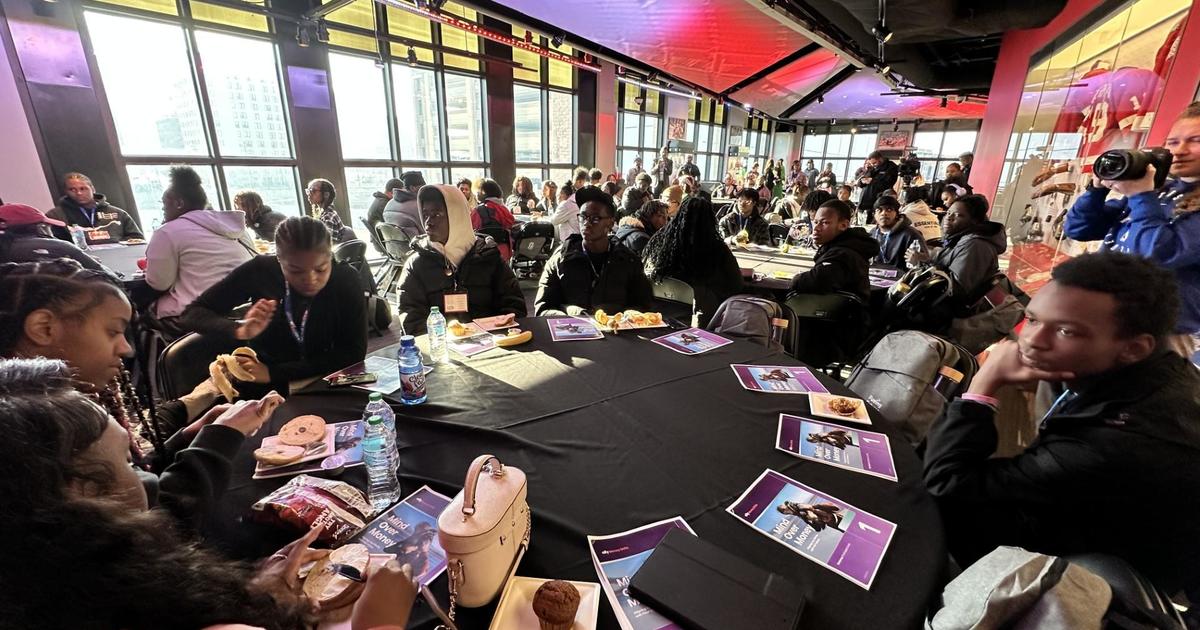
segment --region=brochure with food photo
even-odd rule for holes
[[[272,466],[258,461],[252,479],[263,479],[342,469],[364,465],[362,443],[365,433],[365,424],[360,420],[327,424],[325,439],[307,446],[305,454],[297,462],[276,466]],[[279,436],[270,436],[263,439],[262,448],[270,447],[279,443]]]
[[[568,341],[602,339],[604,334],[590,321],[580,318],[546,318],[553,342]]]
[[[731,340],[698,328],[690,328],[653,339],[652,342],[670,349],[681,354],[692,355],[704,353],[732,343]]]
[[[767,469],[727,510],[731,515],[777,543],[839,574],[865,589],[870,588],[896,529],[896,525],[771,470]]]
[[[824,423],[805,417],[780,413],[777,435],[777,448],[798,457],[894,481],[898,480],[888,437],[881,433],[852,429]]]
[[[492,349],[496,347],[495,338],[491,333],[482,331],[474,336],[460,338],[448,337],[447,339],[449,348],[463,357],[470,357]]]
[[[828,390],[808,368],[795,366],[765,366],[741,364],[733,364],[731,367],[744,388],[753,391],[784,394],[806,394],[812,392],[828,393]]]
[[[865,403],[861,399],[845,396],[826,394],[813,393],[809,395],[810,410],[813,415],[836,420],[854,422],[868,425],[872,424]]]
[[[671,529],[682,529],[695,536],[695,533],[682,517],[675,517],[624,532],[606,536],[588,536],[588,546],[601,583],[613,609],[622,630],[661,630],[682,628],[631,596],[628,589],[631,579],[657,546]]]
[[[425,486],[405,498],[369,523],[349,541],[365,545],[373,554],[392,554],[401,565],[411,565],[414,577],[422,586],[428,585],[444,571],[447,565],[447,557],[439,541],[437,525],[439,515],[451,503],[451,498],[436,492]]]

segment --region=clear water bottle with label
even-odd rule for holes
[[[426,326],[429,342],[431,363],[449,363],[449,356],[446,335],[446,319],[437,306],[430,308],[430,313],[427,319]]]
[[[82,227],[75,225],[67,226],[73,242],[80,250],[85,250],[89,249],[87,242],[86,232]]]
[[[399,462],[396,437],[395,414],[392,408],[383,399],[381,394],[373,391],[369,396],[369,401],[364,410],[363,417],[365,423],[371,416],[378,416],[382,418],[385,429],[393,470]]]
[[[406,335],[401,338],[401,345],[398,354],[399,372],[401,383],[401,401],[407,405],[414,405],[424,403],[427,398],[424,370],[419,349],[415,346],[415,338],[410,335]]]
[[[363,454],[369,477],[368,499],[377,513],[387,509],[399,497],[399,485],[394,467],[391,466],[386,437],[386,429],[380,416],[371,416],[368,420],[366,433],[363,444]]]

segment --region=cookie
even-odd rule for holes
[[[305,446],[313,442],[324,439],[326,431],[326,423],[321,417],[313,415],[303,415],[295,418],[285,424],[278,433],[279,442],[286,445],[297,446]]]
[[[257,461],[270,466],[280,466],[292,463],[297,461],[303,456],[306,451],[305,446],[294,446],[283,444],[277,444],[270,446],[265,446],[255,450],[254,455]]]

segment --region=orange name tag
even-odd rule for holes
[[[468,312],[468,296],[467,292],[448,292],[444,294],[444,312],[450,313]]]
[[[109,232],[105,230],[92,229],[85,232],[88,241],[93,241],[110,240],[111,238]]]

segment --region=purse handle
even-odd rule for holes
[[[498,479],[503,477],[505,473],[503,464],[495,455],[485,454],[475,458],[469,467],[464,485],[464,495],[462,511],[465,519],[475,513],[475,497],[480,473],[490,467],[489,473],[491,477]],[[494,467],[490,464],[492,460],[496,461]]]

